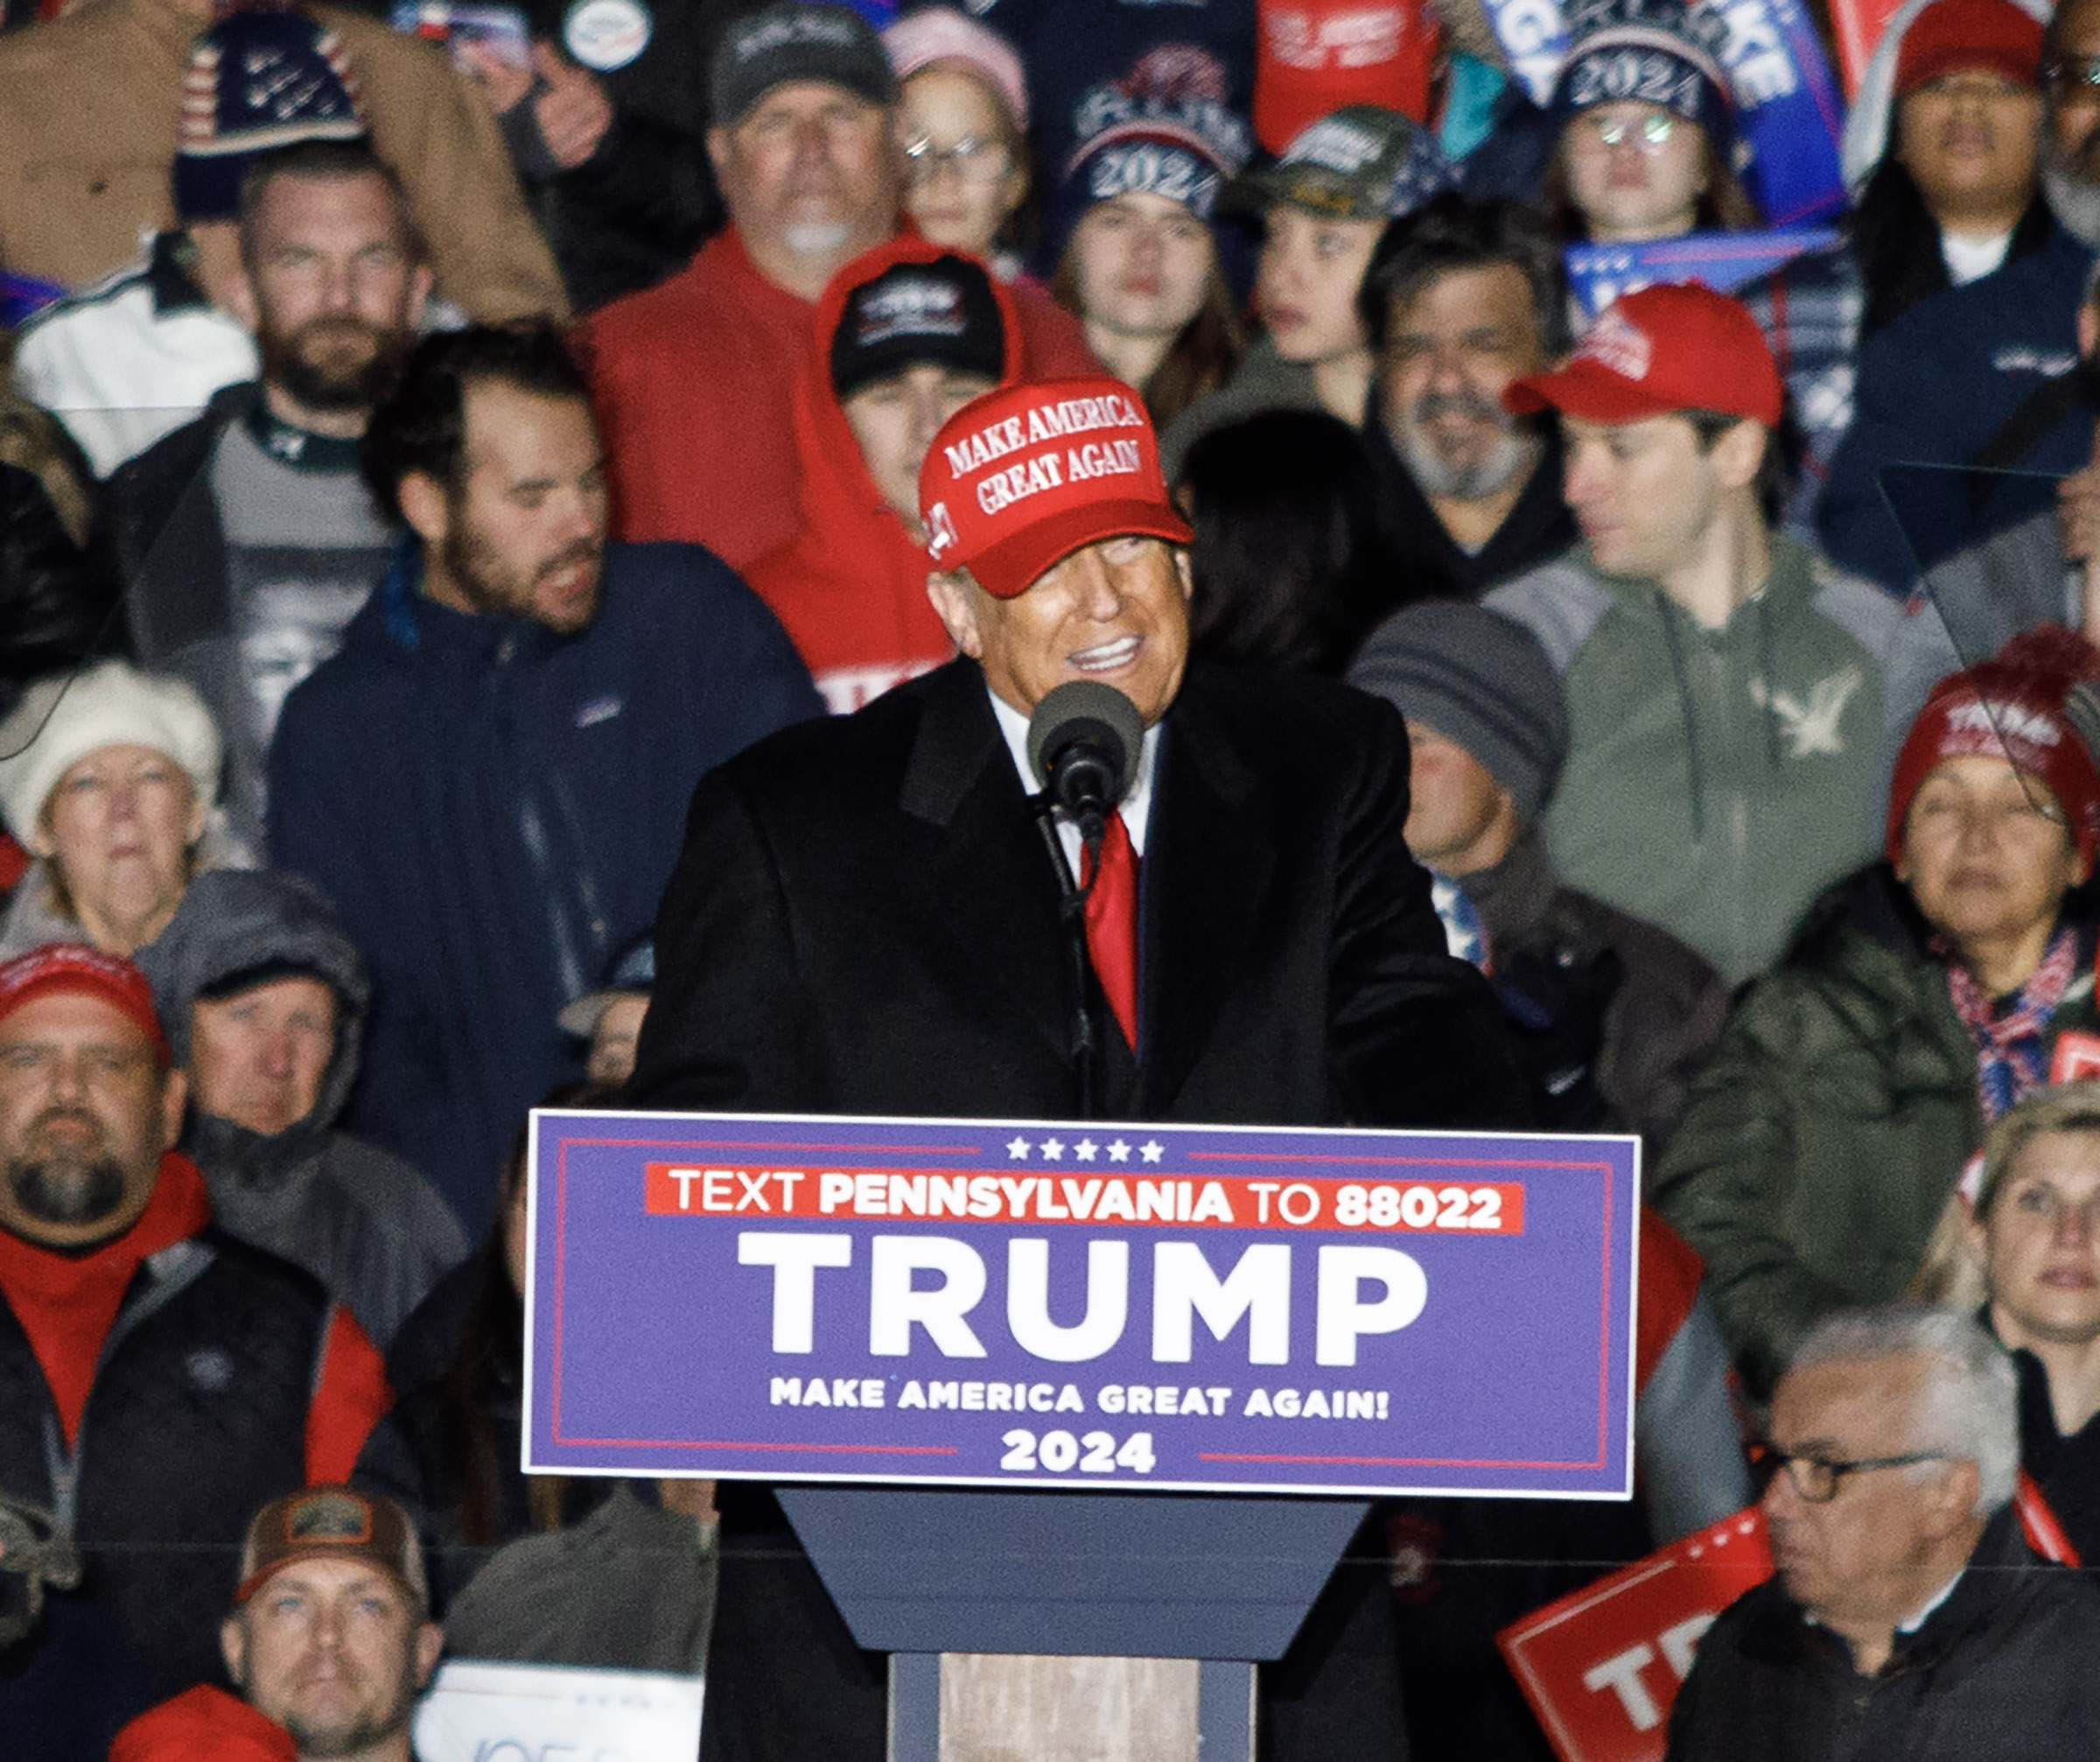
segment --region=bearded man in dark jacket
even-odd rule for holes
[[[428,1181],[396,1156],[332,1129],[354,1083],[370,989],[362,960],[320,891],[299,878],[276,872],[222,870],[197,876],[169,926],[140,955],[179,1065],[189,1076],[192,1108],[181,1143],[203,1171],[216,1221],[230,1234],[303,1267],[347,1307],[382,1347],[445,1270],[466,1258],[470,1246],[459,1221]]]

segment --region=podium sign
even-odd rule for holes
[[[541,1111],[534,1117],[526,1468],[541,1472],[1184,1492],[1628,1496],[1638,1142],[1627,1138]]]

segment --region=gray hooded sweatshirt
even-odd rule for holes
[[[312,1113],[281,1133],[268,1136],[192,1108],[183,1146],[204,1171],[216,1222],[231,1234],[313,1272],[382,1347],[443,1273],[466,1257],[470,1245],[457,1218],[424,1177],[390,1153],[331,1129],[354,1083],[369,989],[363,962],[324,895],[304,878],[280,872],[228,870],[196,876],[168,928],[135,958],[150,982],[178,1065],[189,1065],[192,1004],[200,994],[236,975],[266,970],[311,974],[329,982],[338,999],[337,1042]]]

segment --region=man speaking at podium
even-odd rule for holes
[[[1404,724],[1390,706],[1328,682],[1189,667],[1190,531],[1166,496],[1150,419],[1129,388],[1102,377],[1004,387],[964,407],[935,436],[920,479],[933,599],[962,656],[850,717],[801,724],[768,738],[702,780],[656,926],[659,980],[627,1098],[637,1108],[1313,1125],[1508,1127],[1523,1120],[1493,996],[1472,968],[1449,957],[1424,873],[1404,844],[1409,762]],[[884,1686],[800,1558],[738,1570],[736,1535],[797,1551],[771,1500],[724,1486],[724,1563],[703,1753],[724,1762],[879,1762]],[[1376,1657],[1379,1573],[1368,1591],[1332,1585],[1288,1659],[1265,1674],[1273,1753],[1400,1754],[1390,1649]]]

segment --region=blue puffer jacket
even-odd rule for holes
[[[727,567],[696,546],[608,546],[600,610],[587,631],[564,637],[526,619],[460,614],[420,595],[421,553],[411,547],[346,629],[344,647],[289,696],[270,756],[270,839],[274,863],[319,882],[371,966],[374,990],[360,1077],[345,1126],[419,1167],[477,1234],[489,1219],[501,1159],[527,1109],[552,1085],[577,1073],[575,1048],[555,1022],[560,1006],[599,978],[614,950],[648,928],[679,849],[688,799],[701,773],[768,732],[822,708],[780,626]]]
[[[2059,227],[2040,248],[1974,283],[1933,296],[1882,329],[1858,356],[1852,423],[1837,453],[1816,516],[1830,558],[1900,594],[1909,591],[1923,569],[2053,503],[2052,486],[2031,477],[1976,480],[1948,468],[1969,465],[2015,409],[2043,387],[2062,387],[2062,411],[2012,458],[1999,462],[2020,472],[2059,475],[2086,465],[2092,450],[2093,415],[2069,379],[2079,358],[2075,323],[2093,255],[2084,244]]]

